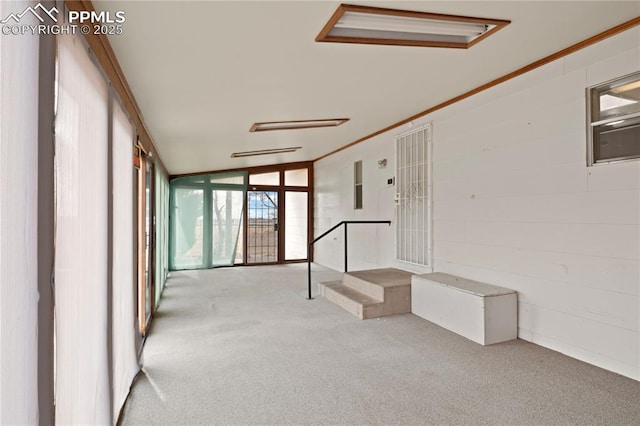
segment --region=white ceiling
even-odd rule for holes
[[[640,15],[640,1],[496,1],[388,1],[346,2],[384,7],[512,20],[510,25],[468,50],[323,43],[313,41],[340,3],[333,1],[93,1],[95,10],[125,10],[124,34],[110,36],[110,41],[138,103],[162,159],[171,174],[175,174],[316,159],[324,154],[621,23]],[[330,118],[350,117],[350,122],[336,128],[248,133],[253,122]],[[302,146],[299,152],[239,159],[229,158],[232,152],[283,147]]]

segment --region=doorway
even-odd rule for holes
[[[269,191],[253,190],[247,192],[247,206],[248,214],[246,238],[247,242],[246,263],[251,264],[259,264],[274,263],[278,262],[280,232],[279,222],[278,191]]]
[[[423,266],[433,266],[431,215],[432,198],[431,159],[431,125],[427,125],[396,137],[396,177],[397,190],[396,197],[396,256],[397,260]]]
[[[241,236],[245,221],[244,217],[247,172],[225,172],[174,178],[170,184],[170,213],[169,266],[170,270],[202,269],[234,265],[238,259],[242,259],[242,250],[238,250],[238,241]]]
[[[312,164],[306,163],[291,163],[277,166],[260,167],[249,170],[249,184],[247,194],[247,219],[244,231],[245,239],[244,250],[246,254],[243,262],[249,265],[300,262],[306,261],[308,241],[312,238],[312,220],[311,216],[313,199],[312,190],[313,174]]]

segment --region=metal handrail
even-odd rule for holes
[[[347,224],[386,224],[391,225],[391,221],[377,221],[365,220],[363,221],[342,221],[337,224],[319,236],[308,243],[307,255],[308,271],[308,296],[307,300],[312,300],[311,287],[311,255],[312,245],[339,227],[344,225],[344,272],[348,272],[347,239]]]

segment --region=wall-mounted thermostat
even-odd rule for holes
[[[387,179],[387,185],[389,186],[393,186],[395,183],[395,178],[393,177]]]

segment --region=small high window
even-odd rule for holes
[[[640,158],[640,72],[638,72],[588,89],[589,129],[589,165]]]
[[[284,173],[285,186],[308,186],[308,168],[303,168],[305,169],[287,170]]]
[[[358,210],[363,208],[363,190],[362,179],[363,174],[362,171],[362,160],[354,162],[354,209]]]
[[[276,186],[280,185],[280,174],[277,170],[276,172],[272,172],[256,174],[251,174],[249,177],[249,185],[265,185]]]

